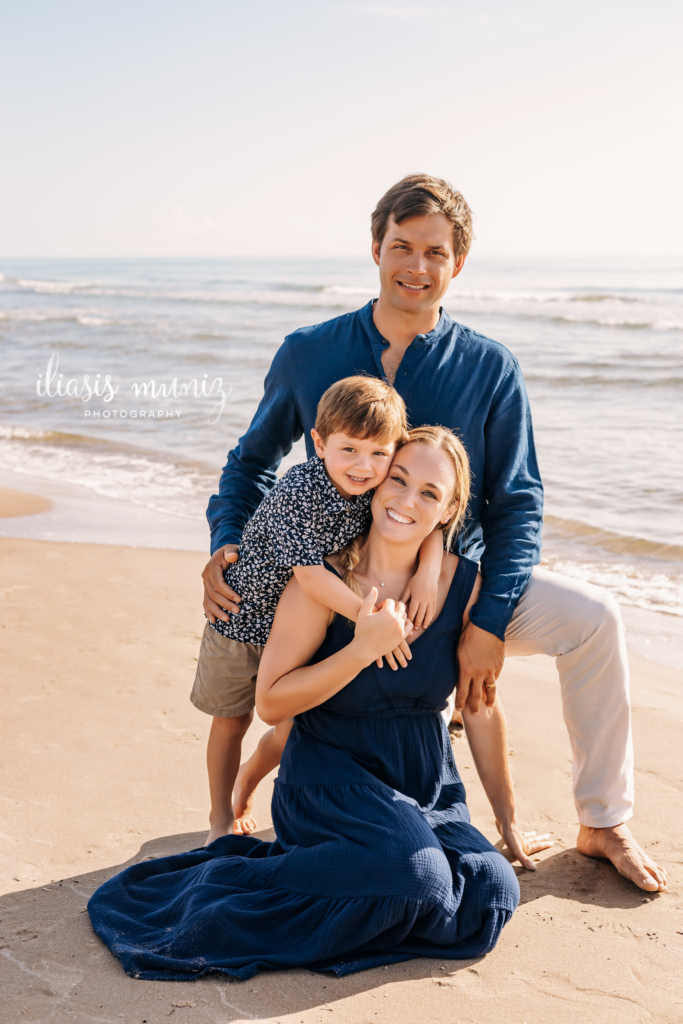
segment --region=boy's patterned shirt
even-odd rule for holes
[[[268,639],[278,601],[296,566],[322,566],[323,557],[338,551],[369,527],[371,519],[370,506],[374,490],[355,497],[355,501],[344,499],[327,476],[323,462],[315,453],[309,461],[290,468],[264,498],[244,530],[239,550],[239,560],[225,571],[224,580],[242,598],[239,614],[230,613],[228,623],[218,619],[212,626],[217,632],[240,642],[264,645]]]

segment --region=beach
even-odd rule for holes
[[[200,551],[45,541],[22,537],[0,537],[2,567],[0,645],[3,670],[2,763],[1,989],[3,1021],[162,1022],[169,1017],[192,1024],[239,1022],[456,1022],[526,1024],[679,1022],[683,1005],[683,822],[680,814],[683,671],[631,655],[637,794],[633,833],[671,875],[668,893],[651,896],[620,878],[610,865],[581,857],[575,850],[576,820],[570,789],[570,757],[554,664],[543,657],[508,660],[499,690],[508,716],[513,769],[522,825],[552,833],[556,846],[538,856],[537,873],[519,872],[521,904],[492,954],[474,961],[416,960],[339,979],[302,970],[261,974],[247,983],[216,976],[193,983],[160,983],[129,979],[91,930],[85,906],[96,886],[126,865],[203,844],[209,807],[203,754],[210,720],[188,701],[203,622],[200,573],[206,556]],[[466,739],[453,740],[474,823],[495,842],[494,820],[474,770]],[[256,806],[260,838],[272,839],[269,812],[272,778],[260,786]],[[265,727],[257,721],[245,742],[247,755]]]
[[[0,259],[0,340],[3,344],[3,403],[0,415],[0,486],[22,490],[77,488],[64,497],[82,509],[76,533],[67,533],[59,508],[32,537],[157,546],[160,532],[167,547],[193,549],[227,454],[246,430],[262,396],[265,375],[283,339],[297,329],[350,313],[378,295],[377,267],[365,258],[307,259]],[[628,626],[642,653],[683,669],[683,538],[680,479],[683,299],[679,258],[486,258],[475,248],[444,298],[443,307],[456,321],[506,346],[520,362],[530,399],[538,458],[545,489],[544,564],[606,588],[630,612]],[[118,517],[127,534],[117,531],[114,512],[95,524],[90,513],[105,514],[98,498],[134,504],[135,517]],[[281,471],[307,457],[302,438],[283,461]]]
[[[670,873],[669,892],[652,896],[620,878],[610,865],[577,854],[570,753],[554,663],[542,657],[507,660],[499,688],[507,717],[522,827],[551,833],[556,845],[538,857],[536,874],[518,870],[521,904],[493,953],[475,961],[416,960],[339,979],[302,970],[261,974],[248,983],[217,976],[189,984],[130,980],[90,928],[85,902],[96,886],[128,864],[203,845],[208,815],[205,749],[210,720],[188,702],[203,624],[201,573],[210,546],[205,511],[229,449],[246,430],[262,394],[264,376],[283,338],[294,329],[354,310],[377,294],[374,266],[363,260],[3,260],[0,266],[0,332],[6,343],[0,438],[0,644],[4,713],[1,721],[0,1020],[158,1023],[170,1016],[190,1024],[342,1022],[524,1024],[679,1022],[683,1011],[683,837],[680,738],[683,721],[683,536],[680,517],[680,338],[683,327],[678,261],[478,260],[474,257],[443,302],[454,318],[508,346],[522,366],[530,395],[546,498],[543,565],[604,587],[621,603],[631,659],[637,793],[634,835]],[[473,822],[494,843],[498,835],[465,738],[453,737],[456,760],[465,780]],[[271,777],[256,795],[257,836],[271,840]],[[279,472],[306,457],[302,438],[284,460]],[[256,720],[242,755],[249,756],[266,727]]]

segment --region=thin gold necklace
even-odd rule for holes
[[[368,568],[371,573],[379,583],[380,587],[391,586],[395,586],[398,584],[389,582],[385,583],[380,578],[375,572],[368,561]],[[403,585],[414,575],[414,571],[410,573],[410,576],[405,580]]]

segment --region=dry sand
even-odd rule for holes
[[[248,983],[218,977],[191,983],[132,981],[91,931],[84,905],[96,886],[128,863],[201,845],[207,818],[204,748],[209,722],[188,700],[203,619],[200,604],[202,553],[1,539],[0,652],[3,669],[0,940],[0,1020],[4,1022],[163,1022],[227,1024],[234,1021],[331,1022],[526,1024],[680,1022],[683,1018],[682,769],[683,673],[633,658],[633,686],[638,798],[634,833],[671,873],[669,893],[650,897],[619,877],[609,865],[581,857],[575,850],[576,818],[570,792],[570,759],[554,666],[548,658],[510,659],[499,688],[507,711],[520,810],[524,825],[552,831],[558,844],[541,856],[537,873],[520,873],[522,902],[493,954],[474,961],[417,960],[340,979],[302,970],[261,974]],[[495,840],[492,815],[475,775],[465,738],[454,741],[475,824]],[[263,785],[256,804],[262,837],[269,838],[269,784]],[[248,740],[247,753],[264,727],[258,723]]]

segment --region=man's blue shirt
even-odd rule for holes
[[[405,353],[393,383],[405,402],[410,425],[443,425],[459,433],[469,456],[472,473],[472,493],[466,526],[454,543],[454,550],[480,563],[484,583],[470,617],[475,624],[503,639],[507,624],[540,556],[543,492],[534,445],[530,409],[521,370],[515,357],[503,346],[459,324],[442,310],[439,322],[431,333],[416,336]],[[310,433],[315,424],[317,405],[324,391],[339,379],[360,373],[386,378],[380,357],[388,345],[374,325],[371,302],[361,309],[289,335],[276,354],[265,382],[264,395],[248,430],[229,455],[220,480],[219,494],[211,497],[207,511],[213,552],[226,543],[240,543],[242,530],[269,489],[275,484],[278,465],[304,433],[309,458],[314,451]]]

